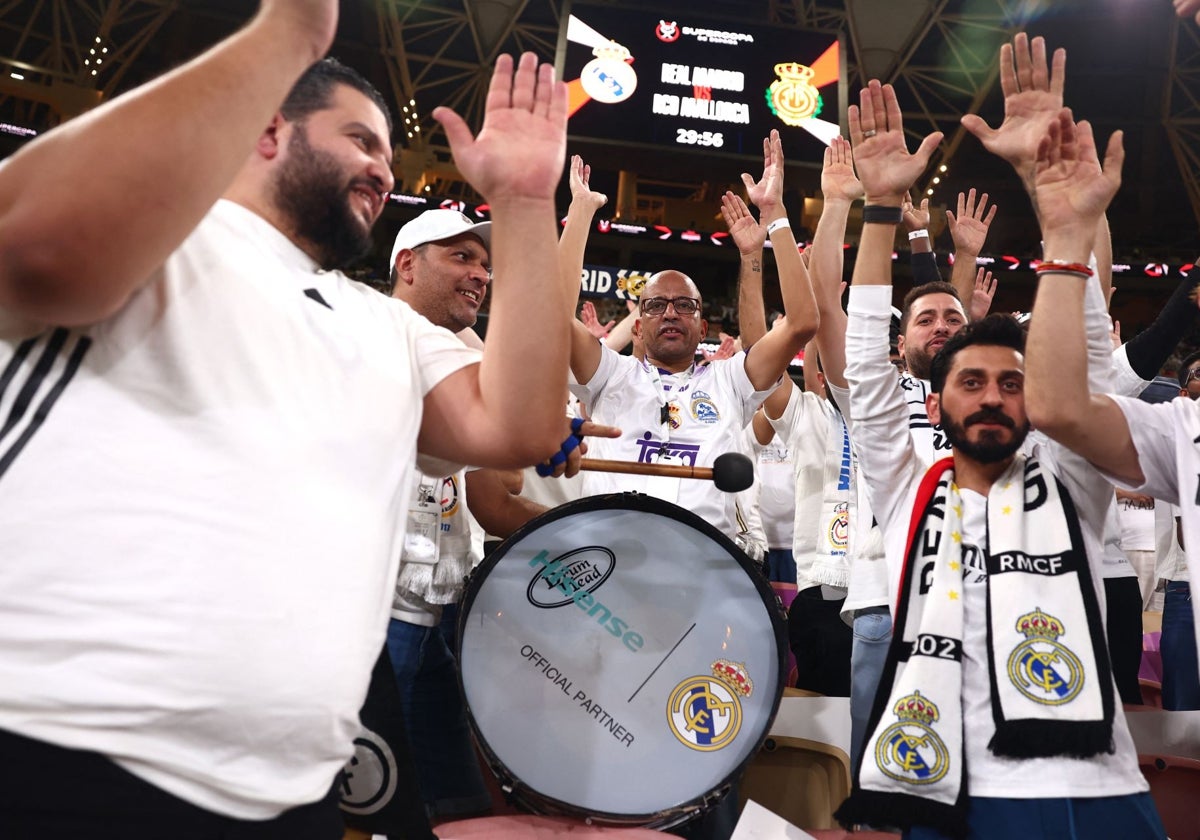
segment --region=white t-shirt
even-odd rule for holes
[[[964,743],[969,789],[973,796],[1023,798],[1089,797],[1122,795],[1148,790],[1137,764],[1136,753],[1119,701],[1113,719],[1115,752],[1084,760],[1060,757],[1031,759],[999,758],[986,748],[995,730],[991,707],[991,689],[987,665],[986,568],[978,550],[986,545],[986,498],[964,489],[964,521],[963,556],[964,586],[963,691]],[[854,413],[855,445],[874,514],[882,527],[889,573],[889,602],[895,604],[905,557],[909,528],[919,482],[928,469],[904,424],[910,413],[898,388],[880,388],[881,379],[859,379],[875,371],[848,351],[853,344],[879,332],[871,318],[890,305],[891,287],[860,286],[851,288],[847,339],[848,373],[853,407],[869,406]],[[1099,585],[1102,528],[1109,503],[1104,484],[1085,461],[1041,437],[1032,435],[1025,448],[1064,483],[1078,512],[1098,603],[1104,604],[1103,587]],[[873,384],[869,391],[861,390],[867,383]]]
[[[768,546],[773,549],[792,549],[794,512],[796,508],[796,489],[793,468],[793,453],[781,436],[776,434],[768,444],[761,444],[751,435],[752,444],[755,451],[756,483],[759,488],[759,511]]]
[[[317,271],[313,261],[268,222],[241,206],[223,200],[118,313],[86,329],[36,331],[0,313],[0,416],[21,418],[0,443],[0,727],[38,740],[103,753],[134,774],[191,803],[235,818],[262,819],[322,797],[352,750],[370,673],[383,643],[425,394],[443,378],[480,357],[404,305],[334,273]]]
[[[1194,579],[1200,559],[1200,473],[1196,466],[1196,451],[1177,446],[1176,427],[1200,431],[1200,404],[1191,399],[1181,398],[1165,403],[1152,404],[1124,397],[1113,397],[1125,415],[1145,480],[1139,487],[1114,479],[1117,484],[1175,506],[1182,525],[1186,569],[1181,564],[1170,579]],[[1200,639],[1200,622],[1196,622],[1197,638]],[[1187,577],[1180,577],[1180,570],[1187,572]]]
[[[679,455],[685,465],[710,468],[719,454],[742,451],[741,434],[756,409],[773,389],[756,391],[745,372],[745,352],[677,374],[663,373],[647,363],[602,346],[598,369],[587,383],[572,385],[572,389],[585,405],[593,421],[622,428],[620,438],[588,438],[589,457],[650,463],[665,439],[660,418],[665,399],[675,405],[666,442],[671,453]],[[722,493],[708,480],[681,479],[677,504],[697,514],[732,539],[738,532],[733,494]],[[633,491],[646,493],[647,476],[592,472],[583,473],[585,495]]]
[[[1123,537],[1126,528],[1114,491],[1104,525],[1104,554],[1101,574],[1105,579],[1137,576],[1137,572],[1125,552],[1129,550],[1140,550],[1131,545],[1127,545]],[[1110,377],[1107,389],[1109,393],[1133,397],[1141,393],[1150,383],[1140,378],[1129,363],[1126,345],[1122,345],[1111,353]],[[1111,320],[1109,330],[1111,334]]]
[[[1120,545],[1125,551],[1155,551],[1155,505],[1152,500],[1148,505],[1131,499],[1117,498],[1118,521],[1120,526]]]

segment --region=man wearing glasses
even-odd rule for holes
[[[784,162],[778,134],[764,140],[764,171],[760,181],[742,174],[747,191],[771,237],[778,268],[782,296],[787,316],[748,352],[740,352],[730,359],[697,366],[693,359],[706,329],[700,292],[694,282],[681,272],[670,270],[654,274],[645,286],[634,330],[646,347],[644,359],[621,355],[602,345],[577,321],[573,323],[571,363],[575,391],[596,422],[622,428],[621,438],[589,440],[594,457],[629,461],[710,467],[719,454],[741,451],[740,435],[756,409],[785,374],[788,364],[817,328],[816,306],[809,279],[788,224],[782,200]],[[586,472],[583,486],[587,494],[636,491],[663,498],[693,511],[731,537],[739,531],[733,496],[718,492],[710,482]]]

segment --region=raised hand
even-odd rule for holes
[[[1004,99],[1005,116],[1000,126],[993,130],[979,115],[969,114],[961,118],[962,125],[980,140],[987,150],[1009,162],[1029,187],[1040,143],[1063,106],[1066,54],[1062,48],[1055,50],[1048,70],[1045,41],[1040,36],[1030,40],[1025,33],[1017,33],[1013,43],[1002,45],[1000,57],[1000,78]]]
[[[953,211],[946,210],[948,225],[957,253],[977,256],[981,253],[988,231],[998,208],[993,204],[987,212],[988,194],[983,192],[976,201],[976,190],[971,187],[967,194],[958,193],[957,216]]]
[[[570,161],[569,182],[572,199],[572,203],[580,202],[585,208],[593,213],[606,203],[608,199],[606,195],[590,189],[590,178],[591,170],[589,165],[585,164],[580,155],[572,155]]]
[[[1079,250],[1080,243],[1091,243],[1098,222],[1120,185],[1120,171],[1124,157],[1122,131],[1114,132],[1108,143],[1103,164],[1099,161],[1091,126],[1087,121],[1073,122],[1070,109],[1063,109],[1039,145],[1033,183],[1033,194],[1038,209],[1048,258],[1060,258],[1053,247],[1068,242],[1077,253],[1070,258],[1086,258],[1088,249]]]
[[[1173,0],[1174,9],[1178,17],[1182,18],[1193,15],[1196,22],[1200,25],[1200,0]]]
[[[927,230],[930,224],[931,218],[928,198],[923,198],[919,206],[914,206],[910,191],[906,191],[901,206],[903,223],[907,231]]]
[[[602,324],[599,320],[593,303],[589,301],[585,301],[581,307],[579,318],[587,330],[597,339],[602,340],[609,334],[615,324],[615,321],[610,321],[606,324]]]
[[[863,187],[855,173],[852,148],[849,142],[838,135],[825,150],[821,178],[821,189],[825,201],[840,201],[852,202],[864,196]]]
[[[432,115],[443,125],[456,164],[466,179],[491,203],[508,199],[552,200],[563,169],[566,139],[567,99],[566,84],[554,81],[553,65],[539,63],[534,53],[524,53],[515,71],[511,56],[501,55],[497,59],[486,101],[483,126],[475,138],[461,117],[446,107],[435,108]]]
[[[764,163],[762,176],[757,182],[747,173],[742,173],[741,177],[751,201],[759,210],[762,220],[768,223],[784,215],[783,201],[784,161],[780,137],[777,130],[772,130],[769,136],[763,140]]]
[[[992,272],[979,268],[976,274],[975,283],[968,310],[968,315],[973,322],[985,317],[990,310],[997,286],[997,280],[993,278]]]
[[[736,342],[732,336],[727,335],[723,335],[717,350],[711,351],[700,346],[699,351],[703,357],[701,364],[732,358],[737,353]]]
[[[767,234],[765,226],[757,223],[743,199],[728,190],[722,197],[721,212],[732,239],[742,255],[753,255],[763,250]]]
[[[860,93],[860,105],[850,105],[848,116],[856,170],[864,188],[868,206],[878,204],[900,206],[904,195],[925,169],[934,150],[943,137],[942,132],[934,132],[924,138],[916,153],[909,154],[904,136],[901,112],[893,87],[872,80]]]

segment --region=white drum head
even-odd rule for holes
[[[498,772],[513,784],[515,796],[537,811],[584,814],[600,820],[666,826],[689,817],[709,793],[719,791],[756,752],[769,730],[783,689],[786,623],[769,586],[732,542],[693,514],[669,503],[635,494],[612,494],[568,504],[532,521],[497,550],[469,582],[460,621],[460,662],[463,687],[476,733]]]

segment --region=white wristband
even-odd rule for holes
[[[909,242],[919,238],[929,238],[929,233],[927,229],[920,229],[908,233]]]
[[[790,220],[786,217],[782,217],[771,222],[767,226],[767,235],[769,236],[778,230],[785,228],[790,228]]]

